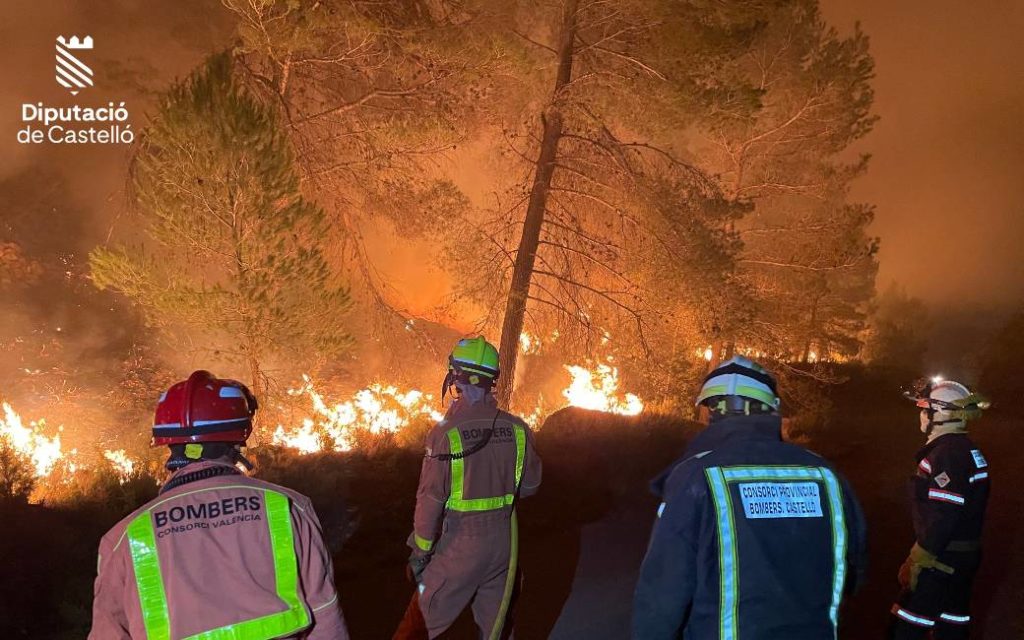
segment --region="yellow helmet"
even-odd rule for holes
[[[465,374],[470,384],[480,384],[482,377],[492,382],[498,378],[500,373],[498,351],[494,346],[487,342],[482,335],[475,338],[459,340],[449,356],[449,372],[456,374]]]

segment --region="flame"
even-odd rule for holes
[[[122,483],[128,481],[135,472],[136,465],[136,461],[130,458],[123,448],[118,450],[104,450],[103,455],[110,463]]]
[[[531,413],[522,415],[522,419],[529,425],[531,429],[535,430],[539,429],[542,424],[544,419],[549,412],[545,411],[542,396]]]
[[[316,431],[316,422],[310,418],[305,418],[301,427],[286,430],[283,425],[278,425],[272,436],[273,444],[294,449],[304,454],[309,454],[321,451],[323,447],[320,434]]]
[[[539,338],[526,332],[521,332],[519,340],[521,354],[534,354],[539,352],[542,343]]]
[[[6,439],[17,453],[28,458],[32,463],[36,477],[41,478],[49,475],[59,461],[65,457],[61,447],[60,432],[62,427],[58,428],[58,434],[48,438],[42,431],[45,427],[45,421],[41,419],[37,421],[30,421],[28,428],[24,425],[21,416],[6,402],[2,403],[3,414],[0,418],[0,438]]]
[[[560,336],[559,330],[555,329],[546,338],[523,331],[519,338],[520,352],[525,355],[532,355],[540,353],[545,345],[553,344],[559,340]],[[610,334],[604,332],[602,339],[602,344],[606,344],[610,339]]]
[[[24,457],[31,463],[36,480],[68,483],[76,472],[90,467],[80,461],[77,449],[63,451],[60,434],[64,431],[63,425],[59,426],[55,435],[51,437],[45,435],[46,421],[41,419],[30,421],[26,427],[23,419],[8,402],[3,402],[0,406],[2,413],[0,417],[0,439],[6,440],[20,456]],[[134,474],[138,462],[128,456],[125,450],[103,450],[103,456],[110,462],[122,485]],[[38,501],[46,492],[46,488],[37,488],[32,497],[31,501]]]
[[[306,396],[311,400],[314,416],[303,418],[301,426],[289,428],[279,424],[272,435],[272,443],[295,449],[303,453],[315,453],[324,449],[325,443],[336,451],[347,451],[352,449],[356,432],[361,431],[377,434],[388,432],[396,433],[417,420],[424,419],[436,422],[443,419],[443,415],[432,408],[434,400],[432,396],[417,390],[401,391],[393,385],[373,384],[355,393],[351,399],[330,406],[316,389],[309,376],[303,375],[304,384],[300,388],[287,391],[292,396]]]
[[[644,404],[639,397],[631,393],[619,394],[619,384],[618,369],[611,364],[611,357],[608,364],[599,364],[593,369],[575,365],[564,365],[572,377],[571,385],[561,393],[568,400],[569,406],[623,415],[639,415],[643,410]]]

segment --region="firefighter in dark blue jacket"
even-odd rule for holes
[[[865,526],[862,514],[853,492],[824,459],[798,446],[782,441],[776,381],[765,369],[743,357],[731,358],[707,376],[697,402],[710,409],[710,424],[684,457],[654,482],[662,500],[633,601],[633,637],[637,640],[835,640],[840,604],[845,592],[856,585],[864,570]]]
[[[967,421],[979,417],[989,402],[957,381],[935,379],[921,382],[904,394],[921,408],[920,425],[928,443],[916,454],[917,466],[911,482],[912,516],[916,540],[899,573],[902,590],[891,611],[893,615],[889,637],[896,639],[926,638],[930,632],[935,640],[965,639],[969,637],[970,612],[969,608],[972,585],[981,557],[980,541],[985,510],[989,493],[989,471],[985,457],[967,435]]]

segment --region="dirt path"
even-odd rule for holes
[[[629,633],[633,590],[645,552],[657,504],[653,496],[642,495],[612,512],[604,520],[583,527],[579,560],[570,595],[549,637],[553,640],[573,640],[587,638],[629,638]]]

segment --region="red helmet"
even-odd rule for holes
[[[175,384],[160,396],[154,420],[152,446],[208,442],[245,443],[252,430],[252,420],[257,408],[256,398],[245,385],[237,381],[217,378],[207,371],[200,370],[192,373],[187,380]]]

